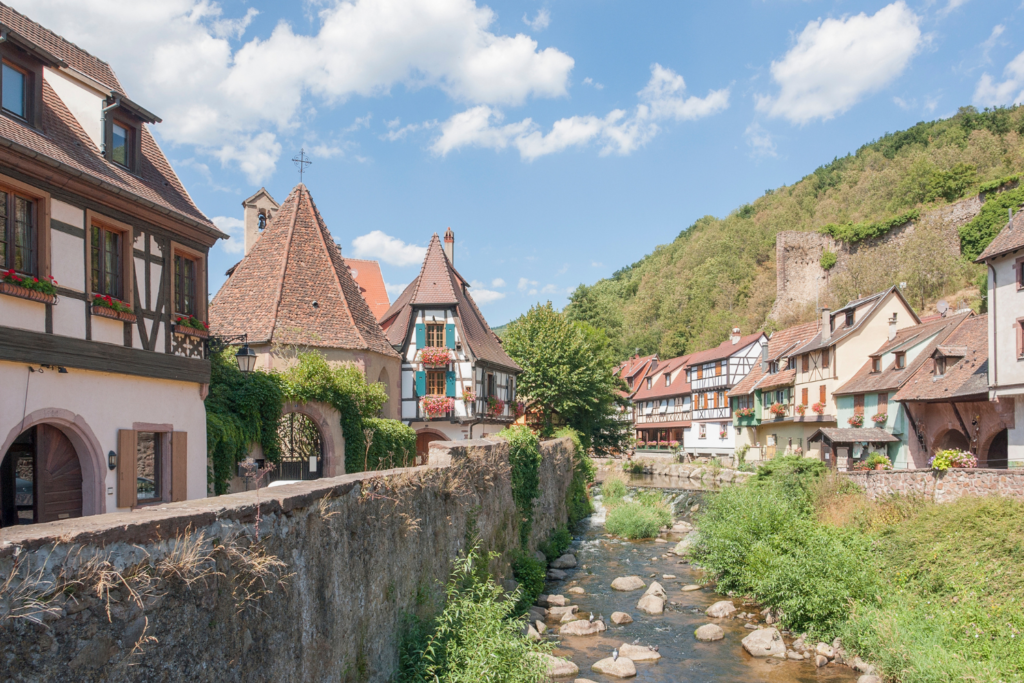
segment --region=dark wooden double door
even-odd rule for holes
[[[82,516],[82,472],[79,458],[70,440],[57,428],[46,424],[33,427],[21,434],[8,450],[0,464],[0,526],[7,527],[22,524],[50,522]]]

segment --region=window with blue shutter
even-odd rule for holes
[[[453,371],[448,371],[446,374],[446,396],[455,398],[456,393],[456,373]]]
[[[416,340],[416,345],[417,349],[426,347],[426,328],[425,324],[421,323],[417,323],[415,326]]]
[[[455,349],[455,324],[447,324],[445,328],[445,335],[446,347],[450,349]]]
[[[416,372],[416,396],[422,397],[426,395],[426,372],[421,370]]]

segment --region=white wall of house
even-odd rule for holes
[[[1016,252],[989,261],[989,317],[988,326],[990,399],[1015,401],[1015,427],[1008,430],[1008,468],[1024,467],[1024,349],[1018,339],[1022,332],[1020,319],[1024,318],[1024,289],[1018,289],[1017,261],[1023,254]]]

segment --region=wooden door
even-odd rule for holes
[[[48,425],[38,425],[36,431],[36,523],[43,523],[82,516],[82,471],[77,453],[68,438],[58,428]]]
[[[432,433],[421,433],[417,434],[416,445],[416,452],[418,464],[425,464],[428,455],[430,442],[447,440],[443,437]]]

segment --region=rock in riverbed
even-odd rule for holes
[[[573,594],[585,594],[585,590],[581,587],[576,586],[574,587],[569,588],[567,592]]]
[[[702,586],[695,584],[690,584],[682,587],[681,589],[683,592],[687,592],[701,590]]]
[[[608,629],[602,620],[597,620],[592,622],[580,619],[563,625],[559,630],[559,635],[585,636],[592,635],[596,635]]]
[[[757,657],[780,656],[785,656],[786,651],[786,647],[782,637],[778,630],[774,628],[764,628],[752,632],[741,641],[744,648],[751,655]]]
[[[624,591],[631,591],[640,589],[645,587],[646,585],[639,576],[628,576],[626,577],[619,577],[612,581],[611,587],[613,590]]]
[[[579,669],[577,665],[571,661],[543,653],[532,652],[528,655],[537,658],[544,662],[547,666],[547,675],[553,678],[559,678],[573,676],[579,673]]]
[[[547,578],[550,580],[564,580],[568,576],[566,572],[562,570],[558,569],[548,569],[547,574]]]
[[[558,607],[567,605],[569,602],[563,595],[548,595],[540,594],[537,599],[537,604],[543,607]]]
[[[568,553],[562,555],[550,563],[549,567],[556,569],[566,569],[575,568],[577,565],[577,559],[573,554]]]
[[[592,670],[606,675],[621,678],[628,678],[636,676],[636,669],[632,660],[621,656],[614,660],[610,657],[600,660],[592,665]]]
[[[623,625],[633,623],[633,618],[628,613],[622,612],[614,612],[611,616],[611,620],[613,624],[619,625]]]
[[[738,610],[730,600],[723,600],[715,603],[706,610],[706,615],[713,618],[722,618],[730,616]]]
[[[561,619],[566,614],[575,614],[578,610],[578,606],[574,605],[564,605],[566,606],[552,607],[548,610],[548,615],[554,617]]]
[[[653,661],[658,661],[661,657],[659,652],[655,651],[648,646],[642,645],[635,645],[627,643],[623,643],[618,649],[620,658],[627,658],[634,662]]]
[[[697,640],[704,642],[710,642],[724,639],[725,634],[723,629],[716,624],[706,624],[697,628],[694,633]]]

